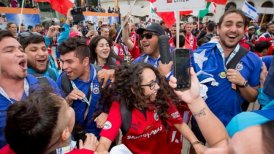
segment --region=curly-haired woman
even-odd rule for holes
[[[131,123],[129,128],[122,138],[122,142],[134,153],[169,153],[169,145],[170,143],[167,129],[173,127],[177,128],[180,133],[191,143],[198,143],[197,139],[186,123],[185,124],[176,107],[181,103],[172,89],[165,80],[153,66],[147,64],[139,63],[137,64],[127,65],[123,65],[115,70],[114,81],[111,85],[109,92],[114,96],[119,96],[117,97],[112,97],[110,110],[109,113],[108,118],[102,131],[100,141],[97,150],[100,151],[108,150],[112,142],[118,134],[120,128],[125,121],[122,121],[124,115],[121,112],[121,106],[125,106],[131,113]],[[200,144],[194,144],[194,147],[197,153],[201,153],[204,149],[204,146]]]

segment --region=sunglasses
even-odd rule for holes
[[[158,35],[154,33],[144,33],[146,34],[141,34],[140,37],[141,40],[145,38],[147,39],[151,39],[153,35]]]
[[[19,41],[30,37],[35,35],[36,36],[41,36],[43,35],[37,32],[21,32],[23,33],[19,33],[18,37],[17,37]]]

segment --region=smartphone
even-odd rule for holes
[[[179,48],[181,49],[176,49],[174,55],[173,53],[174,67],[174,76],[176,77],[177,81],[177,85],[176,89],[185,89],[190,88],[191,84],[190,75],[190,50],[188,49],[183,49]]]

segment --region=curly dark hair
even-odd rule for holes
[[[160,75],[159,71],[151,65],[143,63],[139,63],[135,64],[127,65],[129,64],[124,64],[116,68],[114,76],[115,80],[108,88],[107,93],[112,95],[111,99],[103,99],[109,103],[104,102],[105,106],[110,107],[110,103],[115,100],[120,102],[126,103],[127,108],[131,111],[135,108],[144,109],[148,107],[147,103],[148,97],[144,95],[144,89],[140,86],[143,79],[141,75],[144,69],[151,69],[155,74],[159,82],[158,84],[160,88],[159,88],[154,105],[155,109],[156,109],[158,114],[163,122],[168,116],[167,111],[169,106],[167,101],[171,101],[173,103],[177,106],[181,103],[177,97],[173,90],[169,85],[164,77]],[[106,97],[108,97],[111,95],[102,94]],[[134,92],[133,94],[132,89]]]

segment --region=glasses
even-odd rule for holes
[[[145,38],[147,39],[151,39],[153,35],[157,35],[158,34],[150,33],[144,33],[146,34],[141,34],[140,36],[141,40]]]
[[[18,36],[23,38],[35,35],[39,36],[43,36],[39,33],[37,32],[22,32],[21,34],[20,32]]]
[[[159,84],[159,82],[157,78],[156,80],[152,80],[149,84],[141,85],[139,86],[146,86],[150,87],[151,90],[154,90],[155,89],[155,85],[158,84]]]

